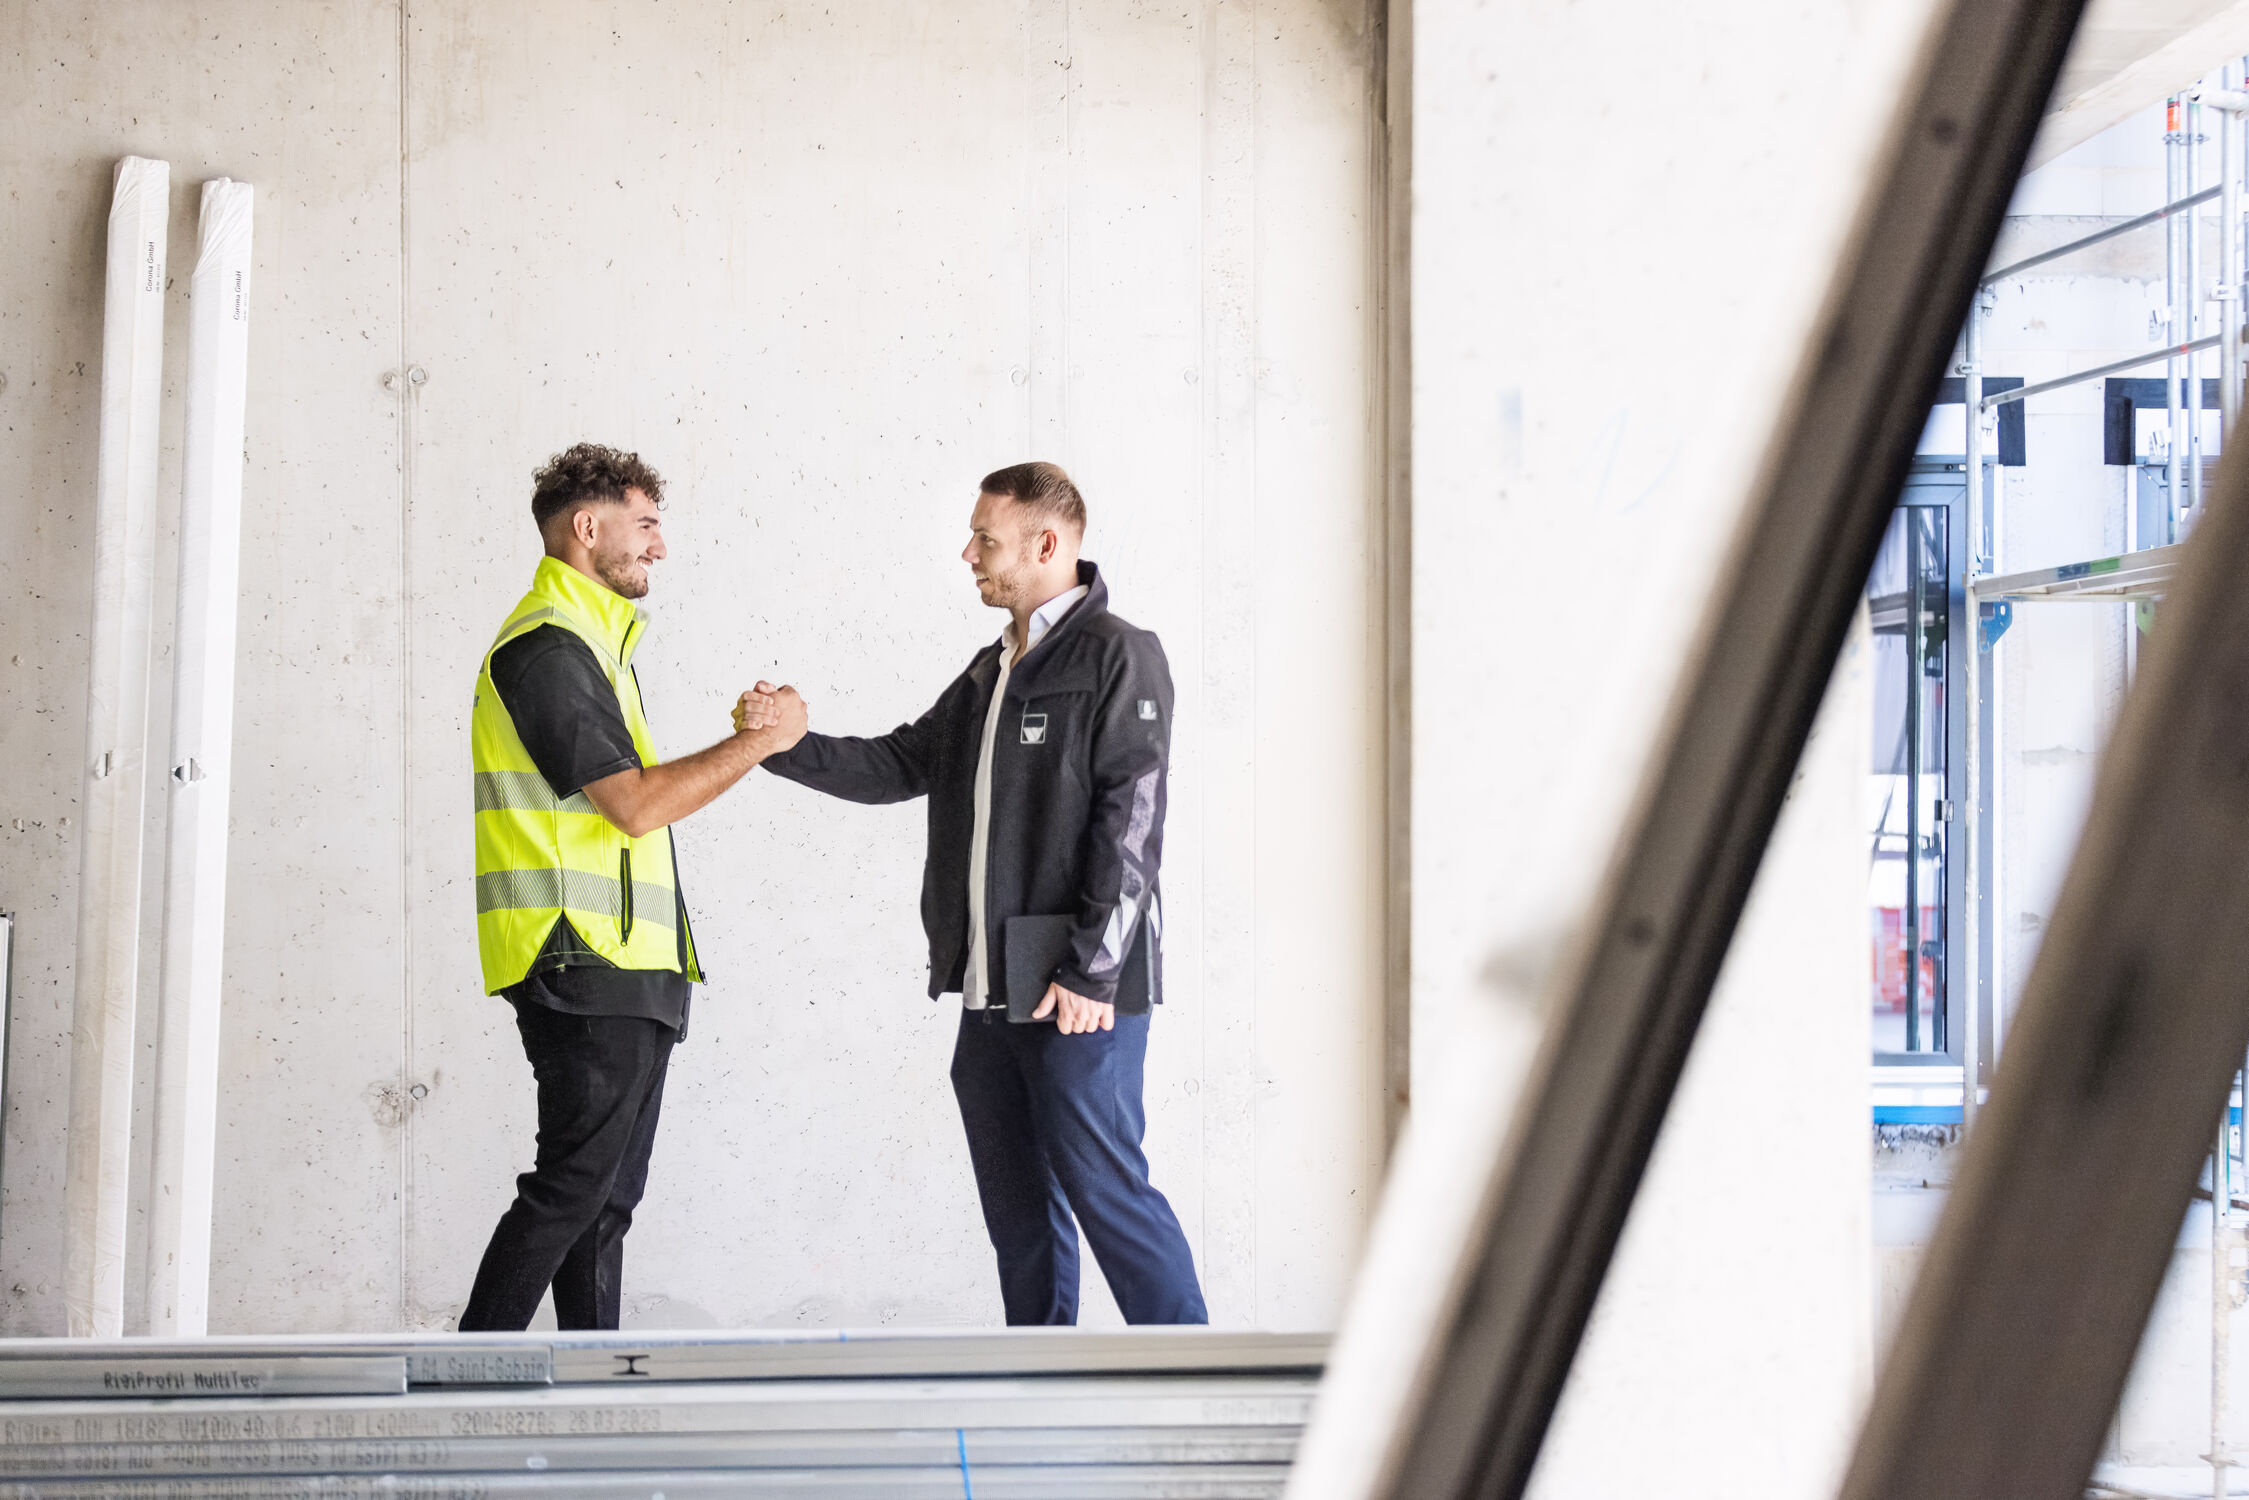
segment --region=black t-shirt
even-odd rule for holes
[[[589,645],[566,628],[544,624],[505,644],[492,654],[489,674],[531,759],[558,798],[572,796],[588,784],[641,763],[611,684]],[[525,979],[501,992],[511,1001],[579,1015],[639,1017],[656,1020],[685,1035],[691,985],[686,976],[686,922],[683,908],[674,915],[680,938],[682,972],[621,970],[586,945],[564,917],[558,919]]]

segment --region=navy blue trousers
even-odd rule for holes
[[[1116,1016],[1114,1031],[1062,1035],[1052,1023],[1014,1024],[998,1009],[963,1012],[951,1070],[987,1228],[997,1257],[1006,1320],[1009,1325],[1068,1325],[1076,1322],[1080,1275],[1078,1229],[1081,1225],[1124,1318],[1132,1324],[1203,1324],[1208,1318],[1187,1242],[1165,1197],[1149,1182],[1142,1092],[1149,1016]]]

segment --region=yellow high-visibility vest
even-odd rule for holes
[[[541,559],[530,590],[510,613],[479,669],[472,719],[477,926],[483,978],[488,993],[496,993],[527,978],[558,920],[567,920],[582,946],[619,969],[684,971],[690,979],[702,979],[678,894],[674,851],[669,827],[632,839],[596,811],[582,790],[558,799],[529,755],[489,675],[492,651],[532,629],[554,624],[584,639],[611,682],[642,766],[658,764],[631,661],[646,618],[630,601],[553,557]]]

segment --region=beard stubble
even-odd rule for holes
[[[613,553],[597,553],[592,559],[596,576],[614,592],[625,598],[635,600],[645,597],[650,589],[645,570],[636,575],[633,571],[634,559],[629,551],[620,550]]]

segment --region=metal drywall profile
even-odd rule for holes
[[[161,1400],[402,1395],[408,1390],[407,1359],[399,1354],[348,1352],[242,1357],[194,1353],[151,1356],[129,1349],[110,1353],[51,1352],[41,1356],[0,1361],[0,1402],[28,1400]]]
[[[1058,1381],[1116,1376],[1279,1376],[1314,1381],[1324,1366],[1329,1339],[1318,1333],[1272,1333],[1201,1328],[1142,1327],[1101,1330],[1026,1328],[976,1330],[853,1329],[651,1334],[639,1330],[504,1334],[230,1335],[67,1343],[41,1339],[0,1339],[0,1376],[16,1363],[64,1355],[138,1361],[151,1370],[171,1361],[216,1357],[252,1359],[400,1354],[413,1385],[597,1385],[620,1387],[668,1383],[921,1380],[996,1377]]]
[[[159,1337],[201,1335],[207,1327],[237,622],[253,201],[251,185],[220,178],[203,184],[197,263],[191,280],[171,755],[149,1254],[149,1331]]]
[[[65,1307],[70,1335],[114,1337],[121,1331],[127,1218],[148,697],[169,176],[168,163],[127,156],[116,167],[108,233],[96,490],[86,756],[80,817],[81,847],[66,1174]]]
[[[17,1493],[210,1495],[363,1494],[814,1496],[835,1500],[959,1500],[963,1496],[1268,1499],[1278,1493],[1312,1397],[1309,1376],[1189,1376],[1018,1379],[939,1374],[923,1380],[787,1381],[404,1391],[394,1395],[0,1400],[0,1419],[14,1439],[0,1448],[0,1478]],[[18,1367],[8,1373],[34,1381],[44,1372]]]
[[[1549,985],[1543,1050],[1515,1109],[1470,1090],[1442,1120],[1411,1120],[1289,1493],[1296,1500],[1512,1500],[1530,1475],[1919,438],[2078,16],[2071,0],[1952,0],[1939,9],[1818,322],[1672,704],[1667,730],[1591,916],[1586,940]]]
[[[1057,1329],[901,1332],[896,1330],[642,1335],[627,1331],[484,1335],[282,1336],[68,1343],[0,1339],[0,1483],[172,1494],[461,1492],[560,1495],[807,1494],[878,1497],[1003,1495],[1272,1497],[1279,1492],[1309,1405],[1326,1340],[1319,1336],[1170,1327],[1091,1332]]]
[[[1325,1335],[1253,1333],[1199,1329],[1145,1329],[1055,1336],[1045,1329],[974,1333],[841,1335],[830,1338],[673,1337],[636,1341],[629,1334],[594,1337],[562,1333],[550,1339],[555,1383],[599,1381],[631,1369],[637,1378],[673,1381],[827,1378],[892,1378],[985,1375],[1055,1378],[1124,1374],[1317,1373],[1324,1364],[1329,1341]]]

